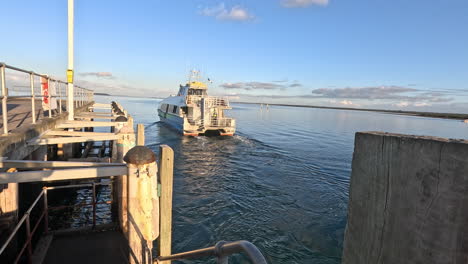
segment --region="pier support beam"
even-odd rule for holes
[[[123,162],[124,157],[130,149],[135,146],[135,135],[133,127],[128,126],[127,118],[122,116],[115,119],[118,123],[115,127],[115,131],[119,138],[118,140],[114,141],[114,145],[112,153],[114,162]],[[112,206],[112,211],[114,216],[118,216],[121,228],[125,235],[127,232],[128,225],[127,214],[127,199],[128,185],[127,187],[128,176],[123,176],[114,178],[113,191],[113,195],[114,199]]]
[[[142,146],[136,146],[129,151],[124,158],[128,166],[128,238],[130,250],[129,262],[141,264],[148,263],[153,263],[151,252],[152,252],[153,242],[159,235],[159,200],[157,192],[157,173],[156,156],[149,148]]]
[[[345,235],[343,258],[343,264],[378,263],[467,263],[468,256],[468,141],[428,137],[411,136],[376,132],[356,133],[354,156],[353,159],[347,225]]]

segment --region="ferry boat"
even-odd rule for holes
[[[185,85],[181,85],[176,96],[171,96],[163,100],[160,104],[158,110],[158,114],[161,121],[169,125],[179,131],[184,135],[192,136],[209,135],[234,136],[236,125],[235,119],[231,118],[225,116],[224,110],[231,109],[228,98],[220,97],[208,96],[207,92],[208,88],[207,84],[200,81],[200,75],[199,71],[191,71],[189,79]]]

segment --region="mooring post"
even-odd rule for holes
[[[158,244],[158,251],[160,256],[167,256],[171,255],[172,231],[172,208],[173,186],[173,170],[174,152],[169,146],[165,145],[160,145],[159,172],[159,181],[161,185],[160,192],[160,234]],[[172,261],[162,261],[161,264],[170,264]]]
[[[134,120],[132,116],[128,115],[126,115],[126,116],[128,120],[128,126],[132,127],[133,129],[134,127]]]
[[[124,160],[127,164],[128,168],[128,203],[127,207],[128,213],[128,237],[130,253],[129,260],[130,263],[153,263],[151,254],[153,241],[159,236],[159,200],[157,192],[157,170],[156,157],[153,151],[144,146],[136,146],[125,155]]]
[[[127,186],[128,176],[123,176],[114,178],[113,187],[113,195],[114,199],[112,207],[113,214],[115,217],[118,214],[121,228],[126,234],[128,225],[127,214]],[[123,162],[123,158],[129,150],[135,146],[135,134],[132,126],[128,126],[127,118],[123,116],[119,116],[114,121],[120,123],[115,126],[115,132],[120,136],[115,145],[116,149],[113,152],[113,156],[114,162]]]
[[[138,124],[137,127],[137,145],[140,146],[144,146],[145,144],[145,128],[143,124]]]

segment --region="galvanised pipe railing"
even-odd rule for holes
[[[23,224],[25,224],[26,236],[26,240],[20,250],[17,254],[14,263],[19,263],[26,249],[27,263],[32,264],[32,239],[42,221],[44,226],[44,233],[48,234],[49,228],[49,223],[48,219],[49,211],[54,209],[58,210],[70,207],[77,207],[92,206],[92,227],[96,227],[96,206],[99,204],[108,204],[112,201],[97,202],[96,191],[96,186],[101,185],[111,185],[113,182],[103,182],[97,183],[93,182],[93,183],[70,185],[48,187],[44,187],[35,200],[25,213],[7,239],[0,248],[0,259],[8,246],[18,233]],[[69,188],[92,188],[92,199],[91,203],[84,203],[68,206],[48,207],[48,190],[67,189]],[[30,219],[32,210],[34,209],[41,199],[43,197],[43,206],[42,211],[33,228],[31,229]]]
[[[5,135],[9,133],[8,128],[8,111],[7,104],[9,98],[31,98],[31,110],[32,124],[35,124],[37,119],[36,114],[36,97],[34,85],[34,77],[46,78],[50,92],[50,86],[51,84],[55,85],[56,93],[57,94],[53,95],[49,92],[46,96],[41,94],[41,97],[47,97],[49,104],[49,117],[53,116],[51,105],[51,100],[58,98],[58,111],[60,115],[62,112],[62,98],[67,99],[67,88],[62,93],[62,88],[68,84],[63,81],[49,77],[49,76],[29,71],[9,65],[0,62],[0,80],[1,92],[2,108],[3,134]],[[9,96],[9,90],[6,85],[6,75],[5,70],[7,69],[28,74],[30,77],[30,95]],[[75,108],[82,106],[94,100],[94,91],[75,85],[74,88],[74,104]]]
[[[169,261],[178,260],[199,258],[206,257],[217,257],[217,264],[228,264],[228,256],[238,253],[245,253],[253,264],[267,264],[266,260],[258,248],[250,242],[242,240],[243,241],[228,242],[222,241],[218,242],[215,246],[191,251],[175,254],[168,256],[161,256],[155,259],[153,263],[158,263],[161,261]]]

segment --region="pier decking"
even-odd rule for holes
[[[54,236],[48,249],[43,262],[45,264],[59,264],[63,263],[74,264],[81,264],[85,263],[92,264],[113,263],[116,264],[123,263],[128,263],[128,243],[123,234],[116,230],[111,230],[109,231],[104,231],[77,233],[66,234]]]
[[[25,125],[32,124],[32,115],[31,100],[27,99],[15,98],[17,99],[12,99],[8,101],[7,105],[8,117],[8,132],[11,132]],[[44,112],[42,109],[41,100],[35,99],[36,103],[35,104],[35,110],[36,122],[40,122],[44,117]],[[3,130],[3,118],[0,121],[0,130]],[[0,114],[4,114],[0,108]]]

